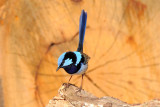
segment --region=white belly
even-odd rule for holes
[[[88,64],[83,65],[85,64],[81,64],[81,67],[77,73],[75,73],[75,75],[84,74],[85,72],[88,68]]]

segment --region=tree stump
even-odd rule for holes
[[[141,104],[135,104],[131,105],[124,102],[116,98],[111,97],[107,96],[99,98],[88,92],[82,89],[81,91],[77,86],[76,86],[72,84],[69,84],[69,87],[67,87],[67,83],[65,83],[59,88],[58,93],[58,95],[54,97],[54,98],[50,100],[48,105],[46,106],[49,107],[81,107],[160,107],[160,100],[154,100]]]
[[[131,104],[146,102],[155,98],[160,98],[160,29],[159,31],[160,25],[160,0],[0,0],[0,106],[5,107],[44,107],[53,96],[57,95],[57,91],[61,85],[63,83],[67,82],[69,77],[63,69],[56,72],[58,58],[63,52],[70,51],[74,51],[77,49],[79,28],[79,19],[82,9],[86,10],[88,15],[87,20],[87,27],[84,42],[84,52],[91,57],[84,81],[83,88],[87,91],[93,93],[96,97],[111,96]],[[81,76],[74,76],[70,82],[79,86]]]

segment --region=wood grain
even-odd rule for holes
[[[61,84],[68,81],[69,77],[61,68],[59,72],[56,72],[58,56],[67,51],[75,51],[78,45],[79,17],[82,9],[86,10],[88,14],[87,28],[84,43],[84,52],[90,56],[89,68],[84,79],[84,83],[83,88],[88,91],[99,97],[106,96],[112,96],[128,103],[141,103],[156,98],[160,98],[160,51],[159,43],[160,41],[160,25],[159,20],[160,14],[159,1],[155,0],[118,0],[57,0],[4,0],[0,2],[0,73],[2,88],[3,98],[0,103],[3,102],[4,107],[44,107],[53,96],[57,94],[57,91]],[[81,78],[80,76],[74,76],[70,83],[80,86]]]

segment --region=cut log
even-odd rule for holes
[[[83,8],[87,13],[87,27],[84,42],[84,52],[91,57],[84,81],[83,88],[98,97],[111,96],[117,98],[130,104],[141,103],[157,98],[160,98],[160,32],[160,0],[0,0],[0,106],[9,107],[44,107],[53,96],[57,95],[57,91],[61,85],[63,83],[67,82],[70,76],[62,69],[56,72],[58,57],[64,52],[77,50],[79,27],[79,18]],[[79,86],[81,82],[81,76],[74,76],[70,82]]]
[[[59,88],[58,95],[54,97],[54,98],[50,100],[48,105],[46,106],[49,107],[63,107],[65,106],[70,107],[74,106],[73,107],[77,106],[75,107],[160,107],[160,100],[154,100],[141,104],[137,104],[131,105],[124,102],[118,99],[111,97],[107,96],[99,98],[88,92],[82,89],[82,90],[76,86],[72,84],[69,84],[68,88],[66,83],[65,83]]]

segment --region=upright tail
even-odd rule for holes
[[[79,27],[79,43],[77,51],[82,52],[83,52],[83,45],[85,33],[86,26],[87,20],[87,13],[83,10],[82,10],[80,18]]]

